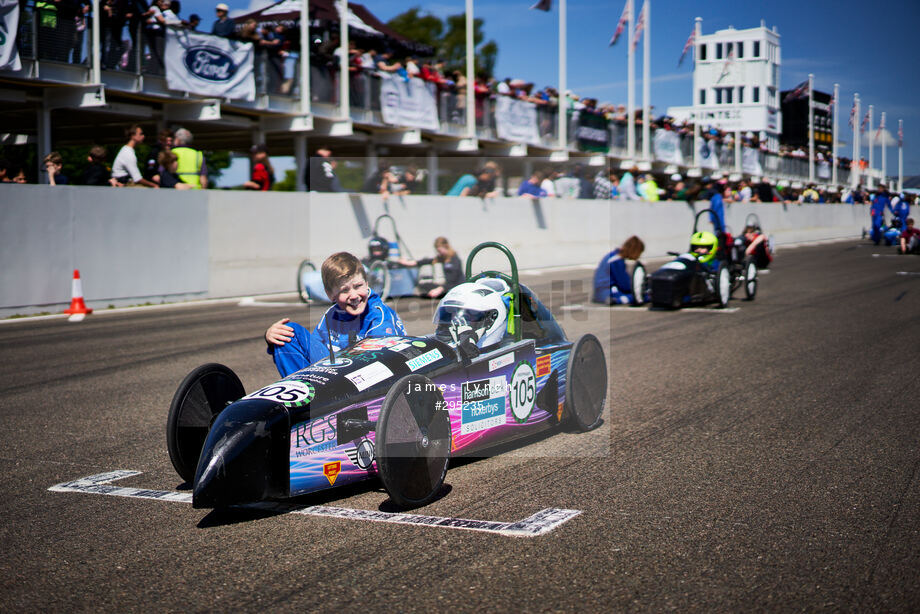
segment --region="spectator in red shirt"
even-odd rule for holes
[[[270,162],[266,146],[263,144],[253,146],[251,150],[252,160],[253,165],[251,179],[244,183],[244,188],[253,190],[264,191],[269,191],[275,181],[273,168]]]

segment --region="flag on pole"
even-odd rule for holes
[[[852,107],[849,118],[848,124],[851,128],[855,127],[856,105],[855,99]]]
[[[552,0],[540,0],[529,8],[532,10],[534,9],[549,12],[552,8]]]
[[[678,63],[678,68],[681,65],[687,53],[693,46],[695,42],[695,27],[694,27],[684,46],[683,50]]]
[[[830,100],[828,104],[828,113],[832,113],[833,112],[833,108],[836,102],[836,100],[833,94],[832,94]]]
[[[793,90],[792,90],[784,97],[782,102],[785,103],[806,97],[808,94],[808,79],[796,86]]]
[[[635,27],[632,50],[635,51],[645,25],[646,12],[647,8],[647,4],[643,1],[643,6],[639,13]]]
[[[878,127],[876,133],[875,138],[877,141],[880,137],[882,131],[885,127],[885,116],[883,113],[882,116],[881,121]]]
[[[860,132],[863,133],[865,132],[868,125],[869,119],[869,111],[867,110],[862,120],[860,127]]]
[[[629,2],[627,0],[617,24],[615,31],[610,41],[608,46],[613,46],[617,41],[619,37],[625,29],[629,19]]]
[[[719,81],[727,75],[731,66],[733,65],[734,59],[734,47],[729,52],[727,56],[720,75],[717,81]]]

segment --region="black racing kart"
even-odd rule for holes
[[[675,309],[685,305],[715,303],[720,308],[724,308],[737,288],[743,284],[747,300],[753,300],[757,290],[757,267],[753,257],[735,258],[728,246],[733,244],[732,238],[721,225],[712,209],[705,209],[696,214],[693,227],[693,234],[697,234],[700,218],[705,214],[710,213],[718,243],[715,267],[701,262],[698,255],[692,252],[682,253],[668,252],[676,258],[648,277],[650,300],[653,307]]]

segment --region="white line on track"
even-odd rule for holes
[[[683,307],[673,310],[661,309],[649,307],[637,307],[626,305],[594,305],[573,304],[560,306],[560,309],[564,311],[586,311],[629,312],[662,312],[666,311],[700,313],[732,313],[736,312],[741,308],[735,307],[728,307],[720,309],[700,306]]]
[[[872,256],[874,258],[886,257],[889,258],[895,258],[900,257],[900,254],[883,254],[873,253]]]
[[[467,530],[519,537],[533,537],[547,534],[562,524],[581,514],[580,510],[547,508],[517,522],[502,522],[407,514],[317,505],[309,506],[268,502],[263,502],[233,507],[323,517]],[[75,492],[113,496],[187,503],[192,503],[192,493],[184,492],[143,489],[116,486],[110,482],[142,474],[138,471],[126,470],[115,470],[51,486],[48,490],[54,492]]]
[[[253,297],[244,297],[238,302],[238,306],[276,307],[280,306],[287,307],[295,307],[304,303],[300,302],[267,301],[261,301],[257,300]]]
[[[910,276],[920,275],[920,272],[916,271],[900,271],[896,273],[897,275]]]

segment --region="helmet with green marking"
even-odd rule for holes
[[[691,238],[690,246],[691,252],[695,253],[700,263],[708,263],[715,259],[718,246],[718,240],[715,234],[706,231],[694,233]]]

